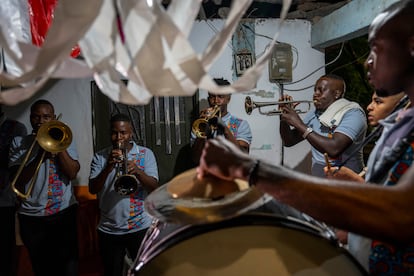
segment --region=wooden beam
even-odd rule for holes
[[[312,26],[311,35],[311,44],[313,48],[321,49],[367,34],[368,28],[373,19],[386,8],[392,4],[400,0],[353,0],[337,10],[326,16]]]

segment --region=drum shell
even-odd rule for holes
[[[130,271],[130,275],[255,275],[366,275],[366,273],[356,260],[329,235],[326,230],[318,226],[293,218],[267,214],[249,213],[230,220],[217,223],[201,225],[179,225],[160,223],[148,232],[148,236],[157,236],[143,243],[138,256]]]

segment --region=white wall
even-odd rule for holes
[[[53,81],[33,98],[16,106],[7,107],[3,108],[7,116],[14,118],[24,123],[30,132],[29,113],[30,105],[39,98],[45,98],[52,102],[55,107],[56,114],[62,113],[62,121],[68,124],[73,132],[80,158],[81,168],[76,181],[79,185],[87,185],[88,181],[90,163],[93,153],[91,109],[90,79],[68,79]],[[235,115],[247,120],[251,127],[253,135],[253,142],[251,148],[251,154],[267,160],[275,164],[280,164],[281,158],[281,142],[279,132],[279,116],[261,116],[256,109],[250,116],[245,113],[244,106],[245,95],[249,95],[256,101],[278,101],[280,91],[277,85],[268,81],[268,73],[266,69],[254,90],[233,95],[228,110]],[[297,48],[299,56],[294,55],[294,60],[298,57],[298,63],[293,72],[293,81],[300,79],[324,64],[324,54],[310,47],[310,36],[311,26],[309,22],[300,20],[285,21],[278,40],[292,45]],[[216,34],[205,21],[195,22],[190,39],[195,50],[200,52],[206,48],[207,42]],[[210,73],[211,77],[223,77],[231,81],[233,80],[233,64],[231,47],[227,47],[221,56],[212,67]],[[284,165],[295,168],[309,153],[310,147],[306,141],[284,151]],[[280,20],[256,20],[256,34],[273,37]],[[293,85],[285,85],[285,88],[296,89],[312,85],[325,70],[321,70],[315,74],[303,81]],[[269,43],[269,39],[256,35],[255,42],[256,56],[261,54]],[[311,100],[313,88],[298,92],[284,92],[299,100]],[[223,24],[223,20],[214,20],[210,23],[218,30]],[[260,90],[271,92],[269,97],[264,98],[256,92]],[[206,98],[206,91],[201,91],[201,96]]]
[[[257,109],[251,115],[247,115],[244,108],[244,100],[247,95],[251,96],[254,101],[263,102],[271,102],[278,101],[280,94],[280,87],[276,84],[269,82],[267,67],[258,82],[256,89],[232,95],[228,110],[233,114],[247,120],[252,128],[253,140],[250,153],[255,156],[265,159],[275,164],[280,164],[283,155],[283,165],[294,168],[310,154],[310,145],[306,142],[302,142],[294,147],[282,149],[279,131],[279,116],[270,116],[260,115]],[[310,22],[302,20],[289,20],[284,22],[282,29],[277,40],[290,44],[297,49],[298,57],[294,52],[294,65],[297,60],[297,65],[293,71],[293,82],[303,78],[316,69],[325,64],[324,53],[311,48],[310,43],[310,36],[311,26]],[[200,52],[204,50],[208,42],[215,34],[215,30],[220,30],[224,20],[212,20],[210,26],[203,21],[196,22],[190,37],[195,50]],[[269,44],[271,40],[263,36],[273,37],[279,25],[280,19],[267,19],[265,20],[256,20],[255,30],[256,34],[255,43],[256,57],[263,53]],[[232,49],[228,45],[221,56],[212,67],[210,73],[211,77],[222,77],[230,81],[234,80],[233,71]],[[285,85],[284,94],[289,94],[296,100],[312,100],[313,87],[297,92],[290,92],[285,89],[297,89],[312,86],[325,71],[323,68],[303,81],[290,85]],[[261,90],[267,91],[267,98],[256,92]],[[208,93],[202,90],[199,97],[206,98]]]
[[[8,116],[16,119],[25,124],[29,133],[32,129],[29,118],[31,104],[40,98],[49,100],[54,106],[56,115],[62,114],[61,121],[67,124],[71,129],[73,133],[73,138],[76,143],[79,156],[79,160],[81,167],[75,183],[81,185],[87,185],[91,158],[93,153],[92,131],[91,128],[92,124],[91,109],[90,79],[66,79],[53,81],[33,98],[16,106],[8,107],[6,106],[2,108]]]

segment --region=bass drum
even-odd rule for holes
[[[200,225],[175,225],[154,221],[152,226],[148,231],[137,258],[129,271],[129,275],[158,275],[224,275],[258,275],[263,276],[272,275],[366,275],[363,269],[344,248],[340,247],[330,234],[320,227],[294,218],[283,217],[270,214],[258,214],[250,213],[219,223]]]

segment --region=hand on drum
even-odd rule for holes
[[[342,245],[346,245],[348,242],[348,232],[344,230],[336,229],[335,232],[336,237],[338,240]]]
[[[251,159],[248,154],[241,151],[239,147],[222,137],[220,136],[216,138],[207,140],[201,155],[199,167],[197,169],[197,178],[202,179],[207,173],[226,180],[231,180],[238,179],[247,180],[250,167],[254,164],[254,160]]]

